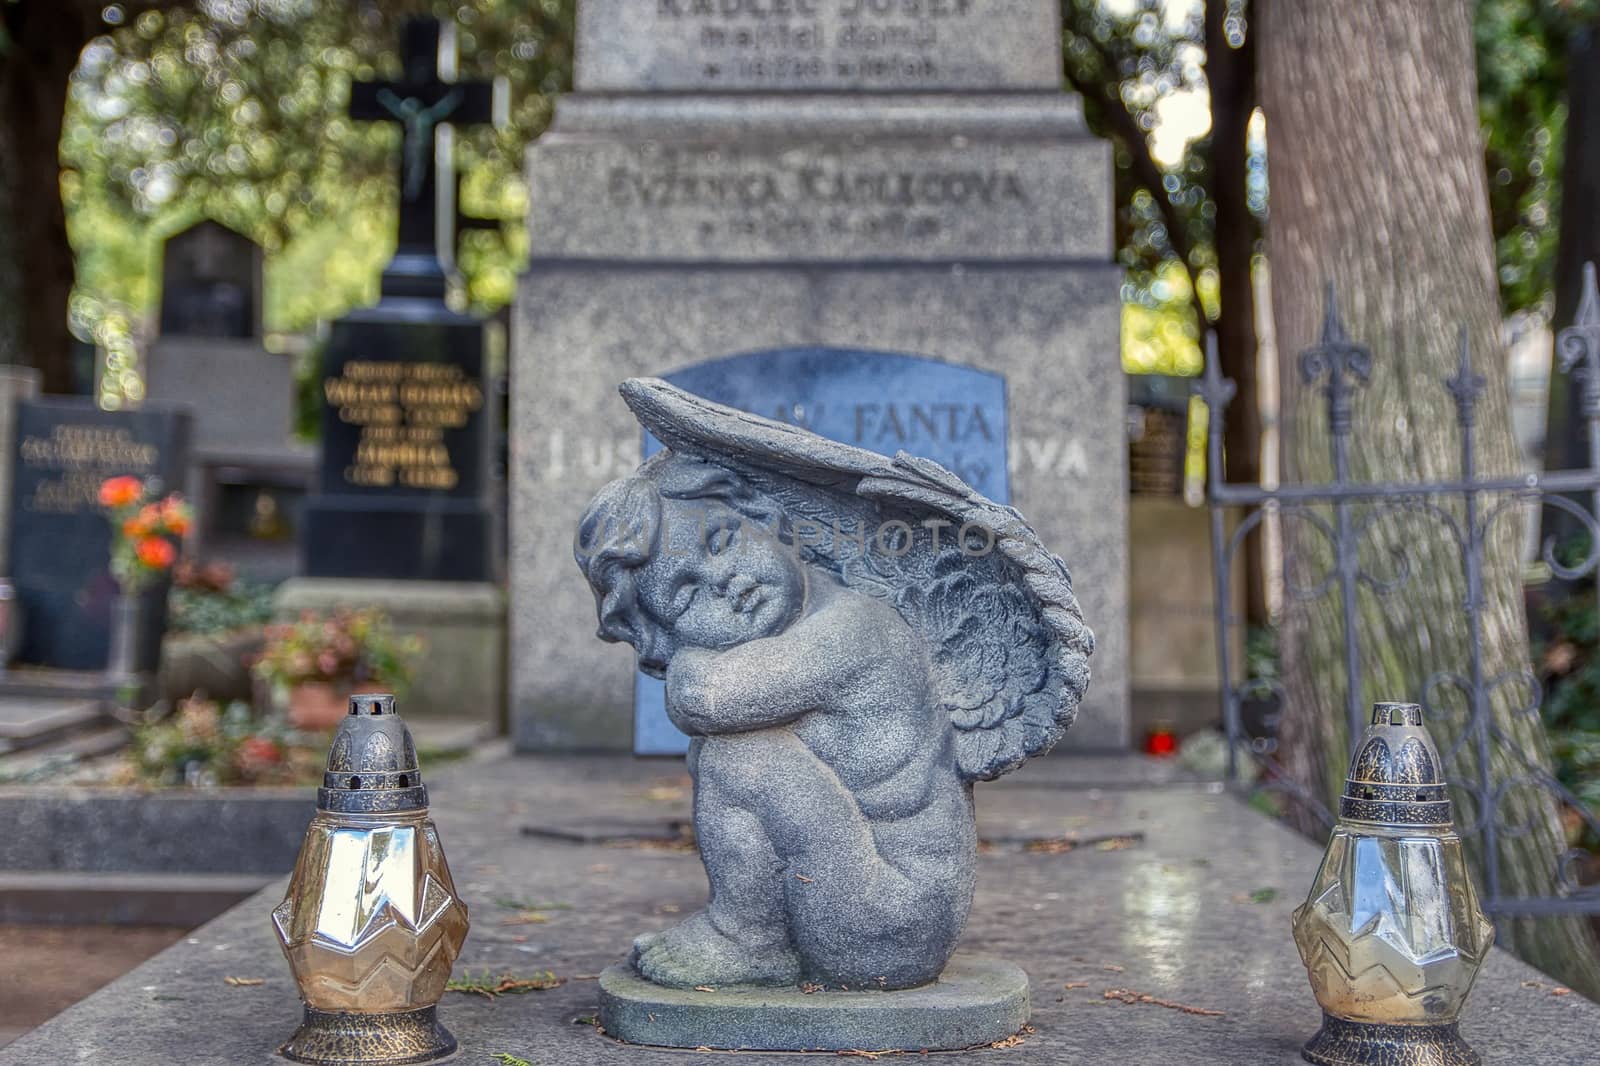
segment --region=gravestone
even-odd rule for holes
[[[136,411],[105,411],[84,400],[43,399],[19,403],[11,462],[13,499],[9,535],[9,553],[15,586],[24,611],[23,641],[18,659],[25,663],[76,670],[102,670],[108,663],[111,602],[118,590],[109,570],[110,528],[97,497],[102,481],[114,476],[156,477],[169,488],[180,483],[188,462],[190,416],[182,409],[150,405]],[[152,589],[153,623],[146,628],[147,638],[159,643],[164,626],[165,588]]]
[[[496,572],[488,464],[493,431],[484,377],[485,328],[481,320],[452,311],[446,304],[447,273],[438,253],[454,244],[439,237],[454,216],[440,211],[440,190],[454,190],[454,180],[439,182],[438,134],[441,123],[483,123],[492,117],[491,83],[448,82],[439,76],[441,25],[432,19],[412,19],[405,28],[402,80],[358,83],[352,87],[351,117],[396,122],[402,129],[397,253],[383,274],[380,303],[334,322],[321,367],[322,454],[315,495],[307,506],[304,540],[304,573],[314,577],[463,581],[488,581]]]
[[[453,249],[453,180],[444,123],[488,123],[494,111],[492,83],[452,81],[454,40],[436,20],[419,18],[405,24],[401,79],[352,85],[352,118],[396,122],[401,132],[397,252],[383,272],[379,303],[333,322],[323,355],[319,380],[322,438],[315,493],[306,503],[302,530],[303,576],[282,585],[274,602],[280,618],[347,607],[378,607],[401,633],[419,635],[427,647],[427,662],[407,695],[407,705],[423,716],[437,712],[498,722],[504,699],[504,595],[496,584],[501,567],[493,498],[494,387],[487,377],[485,322],[451,310],[445,301],[449,277],[441,252]]]
[[[163,335],[243,339],[257,337],[261,334],[263,257],[261,247],[247,237],[214,220],[204,219],[167,239],[163,249],[160,331]]]
[[[571,528],[596,488],[638,464],[641,443],[614,388],[627,376],[661,376],[740,353],[809,348],[848,381],[854,351],[890,352],[998,377],[1005,383],[1005,458],[1011,499],[1082,580],[1084,612],[1099,638],[1092,686],[1066,744],[1099,749],[1127,745],[1127,443],[1125,387],[1119,359],[1120,273],[1112,263],[1111,163],[1107,145],[1087,133],[1077,99],[1062,92],[1059,14],[1052,0],[801,0],[780,4],[579,0],[575,92],[558,100],[551,127],[529,153],[531,259],[517,296],[512,369],[512,711],[520,749],[629,748],[635,669],[627,650],[571,640],[592,626],[593,600],[567,570]],[[883,412],[904,398],[863,381],[848,402]],[[757,414],[794,401],[777,385],[750,398]]]
[[[261,577],[287,577],[296,567],[292,521],[310,485],[315,463],[315,449],[293,438],[296,386],[293,359],[288,353],[268,351],[261,342],[262,248],[249,238],[211,220],[203,220],[167,239],[163,249],[161,332],[146,355],[146,397],[157,402],[187,405],[193,416],[191,463],[182,485],[196,512],[189,548],[196,557],[226,559]],[[279,519],[275,524],[228,521],[230,513],[243,509],[269,511]]]
[[[322,448],[317,494],[307,507],[305,572],[310,576],[458,581],[488,581],[494,574],[491,507],[488,496],[491,413],[484,378],[483,326],[478,320],[455,314],[442,304],[427,307],[415,322],[384,306],[350,315],[334,323],[322,364]]]
[[[663,374],[664,380],[708,399],[804,428],[826,437],[888,455],[903,450],[938,461],[995,502],[1009,503],[1009,482],[1006,459],[1007,420],[1005,380],[997,374],[903,354],[814,348],[751,353],[714,360]],[[685,753],[688,739],[666,719],[664,683],[641,672],[636,677],[634,717],[634,753],[659,755]],[[647,457],[660,449],[660,442],[646,432],[642,451]]]

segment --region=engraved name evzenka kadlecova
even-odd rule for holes
[[[1083,621],[1065,565],[1044,547],[1016,510],[995,504],[934,462],[899,453],[892,459],[701,399],[657,379],[632,379],[620,389],[631,410],[667,449],[599,492],[580,521],[575,554],[595,593],[602,639],[633,644],[643,670],[666,679],[667,715],[689,736],[697,841],[711,887],[710,906],[673,929],[637,938],[632,961],[642,976],[667,987],[815,983],[851,989],[912,987],[937,979],[955,947],[972,902],[977,841],[971,782],[996,778],[1050,748],[1071,724],[1087,684],[1093,637]]]

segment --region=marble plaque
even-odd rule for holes
[[[584,0],[579,5],[575,85],[580,92],[787,91],[830,90],[923,91],[978,89],[1031,89],[1055,91],[1061,88],[1060,20],[1055,0]]]
[[[532,205],[530,228],[542,256],[687,258],[738,261],[799,257],[834,260],[946,259],[1047,257],[1102,260],[1111,239],[1110,201],[1088,193],[1102,183],[1109,161],[1105,143],[1083,137],[1052,142],[960,144],[929,138],[907,143],[860,146],[843,143],[669,144],[613,140],[569,141],[530,154],[530,185],[541,192]]]

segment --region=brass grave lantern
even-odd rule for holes
[[[453,1053],[457,1041],[439,1022],[435,1010],[468,929],[468,911],[457,895],[428,807],[413,739],[395,710],[393,695],[365,694],[350,697],[349,712],[336,731],[315,814],[310,824],[284,901],[273,911],[273,923],[304,1003],[304,1022],[279,1052],[293,1061],[328,1066],[424,1063]]]
[[[1480,908],[1454,826],[1439,754],[1424,727],[1419,705],[1380,701],[1351,764],[1340,803],[1340,817],[1305,903],[1293,913],[1294,937],[1325,1021],[1302,1053],[1308,1061],[1329,1066],[1477,1066],[1481,1058],[1460,1036],[1456,1020],[1479,968],[1494,939],[1494,928]]]

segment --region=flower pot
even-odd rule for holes
[[[290,691],[288,714],[291,724],[300,729],[310,731],[324,731],[333,729],[347,713],[350,690],[348,686],[338,686],[321,682],[304,682],[293,687]]]
[[[130,679],[154,674],[160,665],[166,608],[166,585],[162,584],[130,595],[120,594],[113,597],[109,605],[109,649],[106,668],[107,675],[116,679]]]
[[[110,604],[110,628],[107,673],[114,678],[127,678],[137,676],[141,671],[142,650],[145,643],[146,614],[142,596],[117,595]]]

